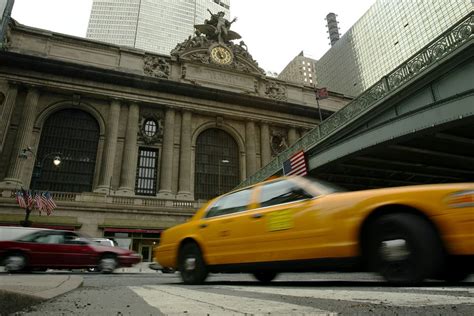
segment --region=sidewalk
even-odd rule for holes
[[[78,275],[62,274],[44,274],[40,273],[26,274],[11,274],[5,273],[3,267],[0,267],[0,316],[11,314],[68,292],[73,290],[81,286],[83,282],[83,277]],[[148,267],[151,262],[142,262],[132,267],[126,268],[118,268],[113,273],[161,273]]]
[[[8,315],[15,312],[49,299],[53,298],[75,289],[82,285],[83,281],[83,277],[72,275],[49,275],[33,274],[29,275],[9,274],[2,273],[0,276],[0,315]]]

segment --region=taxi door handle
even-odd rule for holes
[[[204,223],[202,224],[200,224],[199,227],[202,228],[206,228],[208,225]]]
[[[258,219],[263,217],[263,214],[259,213],[255,213],[257,214],[252,214],[251,217],[255,219]]]

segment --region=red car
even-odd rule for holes
[[[58,230],[40,230],[23,236],[15,240],[0,241],[0,264],[4,266],[6,271],[10,272],[31,271],[39,271],[49,269],[71,269],[96,268],[103,273],[112,273],[117,267],[129,267],[141,261],[141,256],[132,251],[117,247],[103,246],[75,232]]]

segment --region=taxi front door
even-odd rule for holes
[[[293,197],[268,199],[270,202],[265,204],[250,211],[246,215],[245,226],[248,232],[253,235],[252,251],[247,254],[254,262],[266,262],[292,260],[300,260],[318,258],[324,258],[327,246],[329,229],[326,223],[325,216],[319,209],[319,199],[311,196],[295,195]],[[288,192],[283,191],[285,188],[275,191],[275,195],[289,196],[294,188],[288,187]],[[265,186],[260,189],[264,190]],[[275,203],[271,203],[274,199]],[[282,183],[281,186],[286,185]]]

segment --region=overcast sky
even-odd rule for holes
[[[315,59],[319,58],[330,48],[325,18],[328,12],[337,13],[341,36],[365,13],[376,0],[235,0],[231,0],[231,11],[232,17],[237,17],[238,21],[233,24],[232,29],[241,35],[248,47],[249,51],[262,68],[268,71],[279,72],[297,55],[303,50],[305,55]],[[92,4],[92,0],[16,0],[12,15],[14,19],[23,24],[62,33],[85,37]]]

